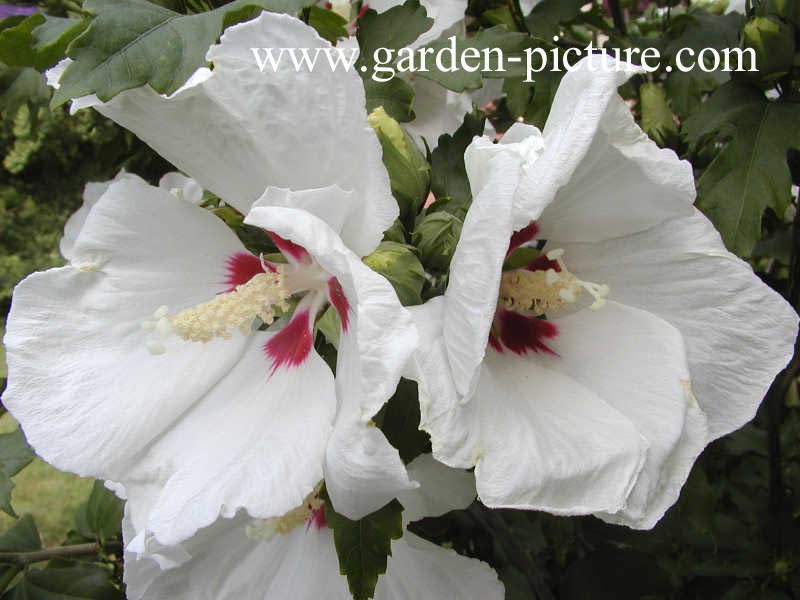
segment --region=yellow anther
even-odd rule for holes
[[[255,519],[246,527],[246,534],[250,539],[268,541],[276,535],[285,535],[297,527],[305,524],[311,519],[315,512],[323,507],[324,501],[318,497],[322,483],[319,483],[315,488],[304,500],[303,504],[280,517],[268,519]]]
[[[576,302],[584,290],[594,298],[589,309],[596,310],[603,306],[610,291],[608,286],[580,280],[568,270],[563,260],[564,249],[553,249],[546,254],[548,259],[557,263],[560,270],[551,269],[530,271],[521,268],[502,274],[499,296],[500,304],[509,310],[530,312],[537,316],[555,312]]]
[[[181,311],[171,322],[172,331],[185,340],[199,342],[207,342],[215,338],[229,339],[235,329],[245,335],[249,333],[256,318],[269,325],[276,317],[276,309],[286,312],[290,308],[288,300],[291,295],[285,283],[285,274],[282,266],[278,266],[276,271],[257,274],[246,283],[238,286],[233,290],[219,295],[214,298],[195,307]]]

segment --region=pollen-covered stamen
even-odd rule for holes
[[[286,535],[296,528],[304,524],[309,528],[313,523],[319,528],[325,525],[324,514],[324,501],[318,496],[322,485],[320,482],[306,498],[301,506],[293,509],[283,516],[269,519],[256,519],[246,526],[246,535],[251,539],[256,540],[269,541],[276,535]]]
[[[603,306],[610,291],[607,285],[594,283],[581,280],[568,270],[563,260],[564,249],[555,249],[546,253],[547,261],[554,261],[559,269],[551,268],[544,270],[536,270],[518,269],[504,273],[501,280],[499,297],[501,305],[506,309],[521,312],[531,312],[535,315],[539,316],[558,311],[568,305],[573,305],[584,290],[594,298],[589,309],[596,310]]]
[[[180,337],[188,341],[207,342],[215,338],[229,339],[235,329],[246,335],[250,332],[256,317],[266,324],[271,324],[276,317],[276,310],[287,311],[290,307],[288,301],[291,294],[285,283],[284,268],[276,268],[274,272],[266,272],[257,274],[246,283],[237,286],[233,291],[221,294],[212,299],[193,308],[185,309],[172,319],[172,330]]]

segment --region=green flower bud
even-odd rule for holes
[[[773,81],[787,74],[792,69],[795,50],[795,34],[793,26],[774,17],[755,17],[745,24],[742,35],[743,44],[745,48],[751,48],[755,51],[757,72],[747,72],[735,73],[742,78],[764,82]]]
[[[368,120],[379,138],[383,152],[383,162],[389,174],[392,193],[400,206],[400,218],[406,225],[410,224],[421,209],[428,194],[430,179],[430,166],[411,138],[399,124],[385,112],[382,107],[378,107],[369,115]]]
[[[460,237],[463,223],[459,218],[452,214],[442,211],[438,211],[426,215],[419,221],[412,235],[412,241],[419,251],[423,262],[430,270],[443,272],[447,270]]]
[[[668,104],[665,90],[661,85],[654,83],[644,83],[640,88],[641,116],[641,127],[659,146],[663,147],[676,145],[679,140],[678,128]]]
[[[374,252],[363,259],[364,263],[373,270],[382,275],[392,284],[402,304],[407,306],[421,304],[422,300],[421,294],[425,279],[425,271],[416,254],[413,247],[395,242],[383,241]]]

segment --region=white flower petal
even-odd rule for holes
[[[691,393],[687,360],[682,335],[673,326],[653,314],[610,301],[598,311],[582,310],[565,317],[551,319],[560,331],[551,344],[558,356],[543,355],[537,358],[542,364],[581,383],[629,419],[648,443],[646,461],[624,509],[610,518],[614,521],[641,528],[651,528],[675,502],[696,458],[705,446],[707,438],[705,419]]]
[[[475,426],[479,427],[482,445],[475,473],[479,497],[487,506],[535,509],[562,515],[584,514],[601,511],[615,512],[623,507],[643,465],[647,444],[630,420],[577,381],[543,364],[538,357],[520,356],[492,351],[487,356],[474,398]]]
[[[134,174],[127,173],[123,168],[113,180],[102,182],[90,182],[85,185],[83,193],[83,205],[69,217],[64,227],[64,234],[60,242],[60,252],[65,259],[71,260],[73,247],[90,211],[112,183],[122,180],[131,180],[138,181],[146,185],[146,182]]]
[[[790,360],[797,331],[798,316],[785,301],[756,277],[749,266],[726,250],[719,235],[707,219],[697,210],[692,217],[671,220],[636,235],[595,244],[564,245],[570,269],[582,278],[610,284],[611,298],[628,305],[638,307],[658,315],[676,327],[683,335],[687,349],[693,391],[701,408],[708,418],[709,441],[737,429],[751,419],[774,377]]]
[[[404,125],[422,151],[424,152],[426,141],[429,148],[434,149],[438,144],[438,140],[441,135],[454,133],[463,122],[464,115],[472,110],[472,103],[468,94],[454,92],[445,88],[437,83],[420,77],[413,80],[413,87],[415,93],[412,108],[416,116],[414,120]]]
[[[502,600],[505,596],[505,589],[494,571],[486,563],[460,555],[452,550],[443,548],[425,540],[409,532],[405,532],[402,538],[392,542],[392,554],[388,560],[387,573],[378,580],[374,600],[447,599],[470,600]]]
[[[220,519],[212,526],[200,532],[184,546],[192,558],[179,567],[161,571],[149,557],[136,558],[132,553],[126,553],[125,580],[130,600],[259,600],[283,600],[287,598],[329,598],[337,600],[348,600],[350,596],[345,577],[339,574],[338,562],[331,532],[326,528],[300,526],[283,535],[277,535],[268,541],[250,539],[245,529],[250,520],[243,516],[233,519]]]
[[[267,229],[305,248],[324,270],[337,278],[349,303],[352,317],[348,330],[340,338],[336,374],[336,386],[339,409],[333,434],[328,445],[325,472],[327,488],[336,509],[350,518],[359,518],[381,507],[400,491],[414,487],[398,454],[379,429],[367,423],[394,393],[403,368],[417,344],[417,334],[409,313],[402,307],[391,285],[386,279],[372,271],[351,251],[325,222],[308,212],[290,208],[257,206],[248,215],[245,222]]]
[[[409,475],[420,484],[419,488],[399,494],[398,499],[404,507],[403,516],[404,523],[426,518],[442,515],[452,510],[463,509],[469,506],[477,495],[473,474],[464,470],[450,468],[436,461],[431,454],[423,454],[412,461],[408,466]]]
[[[544,130],[544,152],[530,167],[520,184],[518,195],[527,201],[533,212],[548,204],[540,220],[542,237],[563,241],[594,241],[611,238],[639,231],[672,217],[690,214],[695,194],[691,164],[681,160],[670,149],[660,149],[636,124],[628,107],[617,94],[617,87],[640,69],[607,57],[593,56],[591,67],[588,57],[583,59],[562,79]]]
[[[195,180],[184,175],[178,172],[169,172],[162,176],[159,182],[159,187],[168,191],[180,198],[192,204],[198,205],[203,201],[203,189]]]
[[[167,353],[155,357],[147,351],[148,335],[141,326],[162,304],[178,310],[207,300],[224,289],[227,258],[243,249],[235,235],[213,215],[135,179],[114,182],[90,212],[71,252],[71,265],[29,276],[15,290],[5,338],[9,371],[9,386],[4,395],[4,403],[20,423],[37,453],[60,469],[123,482],[137,456],[230,369],[244,350],[245,338],[194,344],[174,337],[164,341]]]
[[[215,64],[213,71],[204,70],[202,75],[167,98],[146,86],[121,93],[108,102],[94,108],[129,129],[178,168],[245,214],[268,185],[299,190],[337,185],[356,194],[365,235],[373,235],[377,246],[381,232],[390,226],[399,212],[390,190],[388,176],[382,164],[380,143],[366,120],[365,100],[362,81],[356,72],[332,71],[320,51],[320,61],[311,73],[306,68],[297,72],[287,54],[275,73],[268,64],[262,73],[250,48],[332,48],[311,28],[291,16],[265,12],[254,20],[226,29],[220,44],[212,47],[206,57]]]
[[[467,397],[474,388],[487,345],[489,331],[496,307],[502,266],[512,232],[514,192],[519,178],[519,160],[508,153],[498,153],[485,160],[486,177],[465,218],[460,240],[451,261],[449,282],[445,295],[443,333],[452,377],[459,395]]]
[[[269,518],[283,515],[301,503],[322,479],[325,450],[336,412],[336,398],[332,373],[320,356],[313,350],[300,366],[279,368],[272,372],[270,360],[263,351],[263,346],[273,333],[252,334],[245,354],[223,379],[148,450],[127,480],[134,482],[141,476],[145,481],[155,472],[160,475],[163,485],[147,519],[147,527],[162,544],[176,544],[214,522],[218,516],[232,517],[243,507],[251,517]]]
[[[299,526],[287,534],[274,536],[270,541],[251,540],[246,533],[247,519],[239,517],[232,520],[221,519],[211,527],[198,533],[186,546],[192,558],[176,568],[163,571],[153,559],[126,552],[125,579],[129,600],[272,600],[324,598],[334,600],[351,600],[346,578],[341,575],[331,529]],[[379,578],[374,600],[407,600],[421,598],[457,598],[465,600],[500,600],[505,594],[495,572],[485,563],[459,555],[406,532],[401,539],[392,541],[392,555],[388,557],[387,572]]]

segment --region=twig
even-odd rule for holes
[[[626,35],[627,33],[626,25],[623,12],[620,4],[620,0],[609,0],[609,4],[613,21],[615,27],[621,35]]]
[[[51,560],[55,558],[59,558],[90,555],[102,552],[110,553],[113,552],[119,552],[123,549],[121,542],[110,542],[103,546],[98,543],[91,543],[54,547],[41,550],[24,552],[0,552],[0,563],[13,563],[17,565],[24,565]]]

